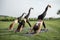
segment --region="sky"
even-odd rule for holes
[[[49,8],[45,17],[47,18],[52,17],[60,17],[60,15],[57,15],[57,11],[60,10],[60,0],[0,0],[0,15],[6,15],[10,16],[17,17],[21,16],[23,12],[24,13],[25,12],[26,13],[25,16],[27,14],[30,7],[33,7],[35,9],[31,10],[31,13],[29,17],[31,18],[35,18],[36,17],[37,19],[38,15],[39,15],[43,13],[47,5],[50,4],[51,6],[51,8]]]

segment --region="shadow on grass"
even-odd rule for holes
[[[9,31],[6,27],[6,29],[0,29],[0,36],[9,36],[13,35],[22,36],[30,36],[32,35],[26,34],[26,31],[24,31],[15,33],[13,29],[13,31]]]

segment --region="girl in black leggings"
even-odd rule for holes
[[[39,33],[42,27],[42,23],[45,29],[46,27],[43,20],[46,15],[46,13],[48,9],[49,6],[51,9],[51,6],[49,5],[48,4],[45,10],[42,14],[38,16],[38,20],[35,25],[31,28],[30,32],[32,32],[33,29],[34,33]]]
[[[23,13],[20,17],[16,18],[11,24],[10,23],[9,30],[13,30],[14,25],[19,22],[17,21],[19,20],[20,21],[23,16],[25,13]]]
[[[24,19],[17,23],[19,23],[17,30],[14,32],[19,32],[20,31],[21,32],[23,28],[24,27],[26,22],[28,23],[31,28],[31,25],[28,19],[28,18],[30,14],[31,9],[32,9],[34,8],[30,8],[27,15],[24,17]]]

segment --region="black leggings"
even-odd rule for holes
[[[19,32],[21,27],[23,27],[25,26],[25,21],[23,19],[21,22],[17,22],[19,23],[18,27],[16,31],[18,31]],[[24,26],[22,26],[22,25],[23,25]]]
[[[46,26],[43,20],[43,27],[46,28]]]
[[[26,19],[26,21],[31,28],[31,25],[28,19]]]

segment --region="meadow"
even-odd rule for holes
[[[9,26],[11,23],[11,21],[0,21],[0,40],[60,40],[60,19],[56,19],[58,20],[45,20],[45,23],[48,30],[47,32],[42,32],[37,35],[27,35],[24,33],[28,32],[29,28],[29,25],[26,23],[24,30],[21,32],[15,33],[16,27],[17,29],[18,24],[17,23],[14,27],[14,30],[10,31],[8,30]],[[36,21],[30,21],[31,24],[34,25]],[[43,26],[42,27],[43,29]]]

